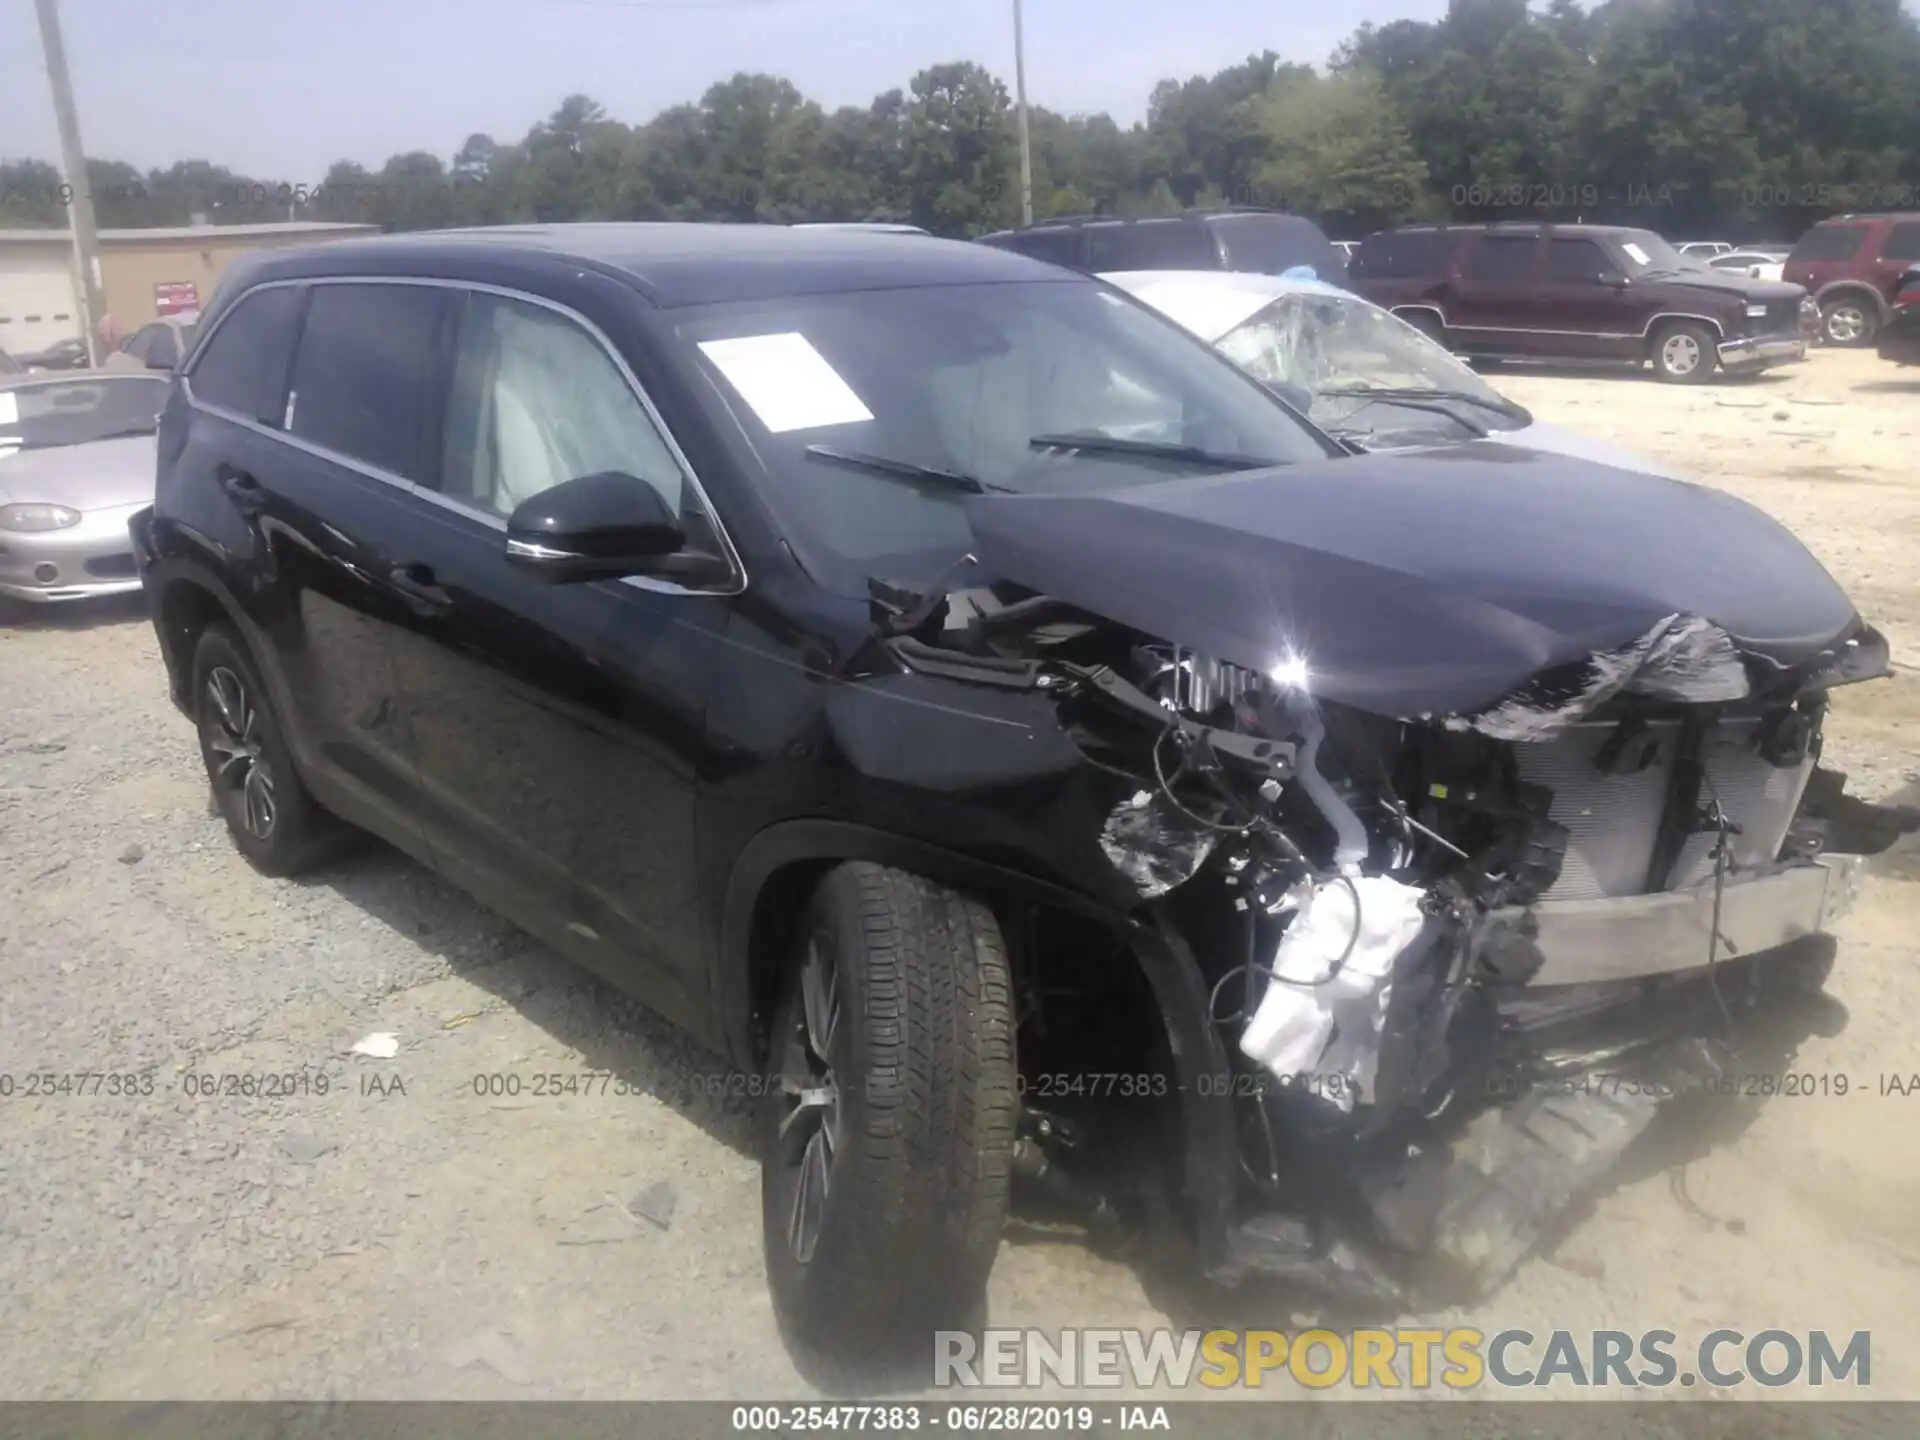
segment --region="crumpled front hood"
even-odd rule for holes
[[[1369,455],[1217,477],[1194,477],[1102,495],[971,496],[966,504],[980,562],[995,575],[1155,636],[1264,673],[1294,658],[1307,662],[1315,695],[1387,715],[1466,714],[1493,705],[1543,670],[1632,644],[1673,615],[1700,617],[1725,630],[1743,650],[1783,666],[1809,661],[1859,623],[1855,608],[1817,560],[1782,526],[1747,503],[1710,488],[1489,441],[1423,451]]]

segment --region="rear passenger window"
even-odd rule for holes
[[[415,482],[430,479],[426,441],[435,428],[434,365],[441,325],[453,292],[425,286],[350,283],[314,285],[294,362],[287,408],[289,433],[338,454]]]
[[[1032,258],[1076,269],[1081,266],[1081,236],[1079,231],[1070,229],[1023,231],[1000,241],[1005,247]]]
[[[222,321],[198,357],[188,379],[193,397],[199,401],[262,424],[278,427],[283,415],[287,369],[302,293],[299,288],[282,286],[254,291],[241,299]]]
[[[1457,235],[1428,230],[1388,232],[1368,237],[1355,252],[1349,271],[1353,278],[1373,280],[1437,278],[1447,273]]]
[[[1883,258],[1910,260],[1920,259],[1920,222],[1901,222],[1892,226],[1882,251]]]
[[[1093,272],[1168,269],[1174,270],[1217,269],[1221,267],[1210,232],[1202,225],[1179,220],[1165,220],[1089,227],[1089,267]]]
[[[1859,225],[1821,225],[1809,230],[1792,250],[1790,259],[1796,261],[1842,261],[1852,259],[1861,248],[1866,234],[1866,227]]]
[[[1474,279],[1490,281],[1517,281],[1531,278],[1538,242],[1537,236],[1506,236],[1484,235],[1470,257],[1466,273]]]

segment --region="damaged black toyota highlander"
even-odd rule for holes
[[[1010,1201],[1111,1237],[1183,1232],[1213,1281],[1268,1274],[1392,1302],[1495,1285],[1667,1105],[1811,1025],[1858,861],[1831,844],[1839,778],[1817,767],[1830,694],[1887,672],[1888,648],[1809,553],[1766,515],[1720,491],[1501,445],[1353,457],[1198,341],[1099,282],[981,246],[767,228],[600,225],[457,233],[272,252],[228,283],[163,417],[157,504],[133,529],[176,700],[197,722],[214,794],[247,857],[275,874],[312,862],[345,821],[378,833],[723,1050],[762,1098],[765,1259],[783,1335],[811,1374],[836,1375],[975,1319]]]

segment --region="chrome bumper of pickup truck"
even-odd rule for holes
[[[1764,337],[1744,337],[1721,342],[1717,348],[1723,367],[1730,370],[1805,360],[1808,347],[1805,335]]]
[[[1612,982],[1699,968],[1707,964],[1714,907],[1713,884],[1687,890],[1607,899],[1543,902],[1494,914],[1519,925],[1530,915],[1545,963],[1530,983],[1535,987]],[[1778,947],[1805,936],[1824,933],[1853,906],[1860,890],[1862,856],[1831,855],[1767,875],[1726,880],[1720,902],[1719,931],[1723,939],[1717,958],[1729,960]]]

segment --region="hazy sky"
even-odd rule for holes
[[[473,131],[515,140],[570,92],[586,92],[622,121],[642,122],[670,104],[695,100],[708,84],[741,70],[780,73],[825,105],[864,103],[933,62],[976,59],[1013,84],[1012,0],[62,0],[62,20],[85,145],[90,155],[148,166],[201,157],[263,180],[318,181],[336,158],[376,165],[399,149],[426,149],[448,157]],[[1106,110],[1124,123],[1143,117],[1150,88],[1161,77],[1209,73],[1268,47],[1291,60],[1319,63],[1364,19],[1438,18],[1447,0],[1024,0],[1029,99],[1064,112]],[[58,145],[32,0],[0,0],[0,158],[58,158]]]

